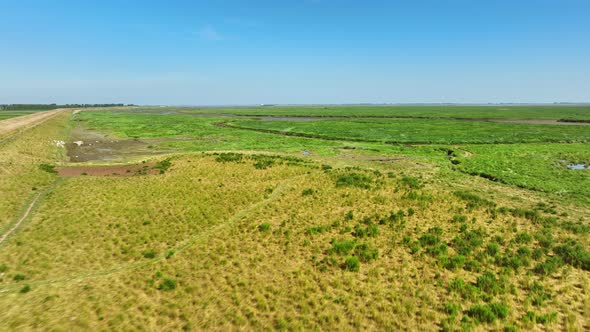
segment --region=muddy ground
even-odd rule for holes
[[[143,164],[129,165],[97,166],[73,166],[57,167],[56,169],[59,175],[64,177],[81,176],[104,176],[125,177],[143,175],[151,175],[160,174],[160,169],[154,169],[155,163],[141,163]]]
[[[114,161],[141,156],[161,154],[168,152],[151,148],[155,142],[143,140],[135,139],[120,140],[105,134],[98,131],[88,129],[81,126],[76,126],[72,131],[70,141],[66,143],[67,153],[70,162],[105,161]]]

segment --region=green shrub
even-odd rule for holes
[[[150,250],[144,251],[142,254],[144,258],[152,259],[156,257],[157,255],[155,251],[151,249]]]
[[[55,168],[55,165],[52,165],[43,163],[39,165],[39,169],[48,173],[55,174],[57,174],[57,172]]]
[[[274,160],[270,159],[262,159],[260,160],[259,160],[254,163],[254,167],[261,170],[269,168],[275,164]]]
[[[167,278],[165,278],[160,284],[158,287],[159,290],[168,291],[170,291],[176,289],[177,285],[177,281],[173,279]]]
[[[516,243],[523,244],[529,244],[531,243],[533,239],[532,236],[527,233],[519,233],[514,239]]]
[[[535,306],[542,306],[545,302],[546,300],[550,300],[552,296],[548,293],[547,293],[543,285],[536,281],[534,281],[529,290],[529,294],[528,295],[531,300],[531,303]]]
[[[351,252],[354,248],[357,242],[353,241],[343,240],[334,240],[332,243],[332,247],[329,251],[329,253],[332,253],[341,255],[345,255]]]
[[[354,250],[355,253],[359,258],[362,262],[369,262],[377,259],[379,254],[377,249],[373,247],[366,243],[362,243],[362,244],[357,245]]]
[[[482,269],[481,264],[480,262],[476,260],[471,259],[466,261],[463,267],[465,270],[473,272],[481,272]]]
[[[351,172],[352,173],[341,174],[337,175],[336,180],[336,187],[355,187],[365,189],[370,189],[373,182],[373,179],[369,176],[363,174]]]
[[[458,236],[454,238],[451,242],[451,244],[453,247],[459,254],[467,256],[475,249],[483,244],[483,238],[485,234],[482,231],[478,230],[471,231],[465,230]]]
[[[493,295],[501,294],[505,292],[506,288],[505,284],[495,276],[494,272],[487,271],[478,277],[476,281],[476,285],[479,289],[488,294]]]
[[[165,258],[168,259],[172,257],[175,253],[175,250],[171,249],[170,249],[166,251]]]
[[[258,230],[261,232],[268,232],[270,230],[271,226],[269,223],[263,223],[258,226]]]
[[[531,311],[529,311],[523,316],[522,320],[525,325],[530,325],[539,323],[540,324],[546,325],[546,324],[555,322],[557,318],[557,314],[556,312],[552,312],[547,314],[541,315],[539,315]]]
[[[154,169],[156,169],[160,170],[161,175],[162,174],[169,169],[172,165],[172,164],[169,158],[168,158],[161,161],[157,162],[155,166],[154,165]]]
[[[27,292],[31,291],[31,289],[30,285],[26,284],[28,285],[23,286],[20,290],[19,292],[22,293],[29,293]]]
[[[497,256],[500,252],[500,248],[499,244],[492,242],[493,243],[489,243],[486,247],[486,253],[491,256],[493,257]]]
[[[424,187],[420,182],[419,179],[412,177],[404,175],[401,179],[401,184],[408,188],[413,189],[420,189]]]
[[[467,208],[470,209],[482,207],[495,207],[496,205],[495,203],[488,200],[482,198],[472,193],[471,193],[464,191],[457,191],[453,193],[455,194],[455,196],[467,202]]]
[[[484,323],[493,323],[497,318],[503,319],[508,316],[509,309],[507,305],[503,303],[499,303],[494,303],[486,304],[482,305],[478,304],[473,306],[468,310],[466,312],[467,315],[472,318],[479,322]]]
[[[369,237],[373,237],[377,236],[379,232],[378,225],[370,221],[367,226],[363,228],[361,224],[356,224],[354,228],[353,235],[356,237],[360,238]]]
[[[547,228],[545,228],[540,231],[536,233],[535,234],[535,238],[538,242],[540,247],[541,247],[547,251],[551,249],[553,249],[552,248],[554,244],[554,238],[551,230]]]
[[[453,222],[458,223],[463,223],[467,221],[467,217],[464,215],[454,215],[452,219]]]
[[[16,281],[22,281],[26,279],[26,276],[23,274],[18,273],[13,276],[13,280]]]
[[[328,230],[329,228],[329,226],[315,226],[307,229],[306,228],[305,234],[308,235],[313,235],[320,234]]]
[[[562,257],[547,257],[544,262],[540,263],[534,268],[534,272],[540,275],[544,276],[548,276],[554,273],[564,264],[562,259],[560,258]]]
[[[459,255],[453,255],[455,256],[447,257],[445,256],[441,258],[442,265],[447,269],[450,270],[456,270],[462,268],[465,264],[466,259],[465,256]]]
[[[0,264],[0,273],[3,273],[7,271],[8,269],[8,267],[4,264]]]
[[[348,211],[345,215],[344,219],[347,221],[353,220],[354,217],[353,212],[351,209],[350,211]]]
[[[315,192],[316,191],[310,188],[306,189],[302,191],[302,196],[309,196],[314,194]]]
[[[466,282],[460,278],[453,278],[449,283],[448,289],[450,293],[451,292],[458,293],[463,299],[470,300],[474,300],[478,298],[480,294],[480,290],[476,287]]]
[[[243,156],[242,154],[234,153],[222,153],[218,155],[215,160],[218,162],[241,162],[243,158]]]
[[[565,244],[558,246],[554,248],[554,252],[567,264],[574,266],[572,267],[580,268],[587,271],[590,271],[590,252],[586,251],[584,247],[579,243],[573,239],[569,239]]]
[[[360,269],[360,262],[358,257],[352,256],[348,256],[350,257],[347,257],[344,264],[344,268],[349,271],[356,272],[358,272]]]
[[[420,244],[423,246],[433,246],[438,244],[439,242],[440,244],[440,237],[430,234],[423,234],[419,239]]]
[[[461,307],[459,304],[453,303],[448,303],[446,304],[445,305],[445,311],[449,316],[454,317],[461,311]]]

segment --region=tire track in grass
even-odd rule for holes
[[[20,226],[24,222],[31,217],[31,213],[36,209],[43,200],[44,197],[54,189],[58,185],[65,181],[61,178],[49,185],[46,189],[41,191],[37,193],[26,207],[23,212],[12,225],[7,225],[8,229],[0,236],[0,247]]]
[[[260,201],[256,202],[241,210],[225,221],[218,224],[201,233],[180,242],[178,246],[172,249],[177,253],[181,252],[202,240],[206,240],[209,236],[245,218],[253,212],[280,198],[286,191],[291,184],[307,174],[302,174],[287,179],[281,182],[269,197]],[[31,286],[38,286],[58,284],[65,284],[75,282],[80,282],[87,279],[96,278],[107,276],[117,273],[152,265],[165,260],[167,258],[161,255],[158,258],[145,261],[126,263],[110,268],[90,272],[74,276],[34,281],[26,283]],[[18,292],[22,287],[21,283],[0,288],[0,293]]]

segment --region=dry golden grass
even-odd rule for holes
[[[38,126],[0,143],[0,230],[4,230],[10,222],[14,220],[25,205],[25,201],[30,198],[37,192],[56,180],[56,176],[39,169],[39,165],[43,163],[52,163],[62,157],[64,153],[63,149],[56,146],[53,140],[65,140],[67,136],[67,126],[68,114],[60,114]]]
[[[461,329],[460,320],[474,303],[501,302],[509,306],[507,317],[488,324],[471,323],[462,327],[477,330],[499,329],[512,324],[524,330],[583,330],[588,328],[590,273],[567,265],[545,278],[531,272],[536,262],[515,271],[501,267],[483,251],[496,235],[501,238],[500,255],[519,246],[513,241],[520,233],[534,234],[544,226],[522,217],[500,214],[494,218],[486,206],[466,210],[466,202],[456,196],[429,172],[422,172],[423,189],[413,189],[398,171],[393,177],[359,169],[323,171],[314,164],[274,165],[265,169],[254,168],[254,161],[246,158],[240,163],[215,161],[215,156],[191,154],[173,157],[173,166],[164,175],[121,178],[78,177],[67,180],[53,191],[30,221],[0,251],[0,262],[9,268],[0,278],[0,329],[115,330],[267,330],[440,330],[443,326]],[[440,257],[428,254],[425,246],[412,255],[409,244],[439,227],[441,242],[449,243],[447,257],[456,254],[453,239],[467,229],[485,231],[482,242],[468,258],[481,261],[481,272],[443,268]],[[508,278],[509,288],[494,295],[483,293],[467,300],[447,287],[456,277],[472,284],[486,271]],[[332,252],[334,239],[365,243],[379,251],[376,260],[361,263],[358,273],[341,268],[347,256]],[[337,185],[338,175],[361,174],[372,177],[371,189]],[[552,296],[541,306],[531,304],[530,287],[536,280]],[[522,320],[528,310],[538,315],[556,313],[555,319],[542,325]],[[557,243],[573,236],[587,246],[587,239],[553,225],[551,229]],[[357,224],[363,229],[373,224],[379,233],[362,237],[354,231]],[[457,315],[449,320],[445,306],[451,303],[461,305]],[[387,219],[391,212],[404,212],[404,221]],[[521,208],[521,204],[500,198],[498,204]],[[454,215],[466,215],[465,222],[452,222]],[[539,240],[533,239],[525,246],[539,248]],[[26,280],[14,280],[15,274],[24,274]],[[31,286],[28,292],[20,293],[25,284]]]

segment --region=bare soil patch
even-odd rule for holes
[[[144,164],[126,165],[96,166],[71,166],[57,167],[56,169],[59,175],[64,177],[85,176],[102,176],[123,177],[127,177],[143,175],[151,175],[160,174],[160,170],[154,168],[155,164],[153,163],[142,163]]]

